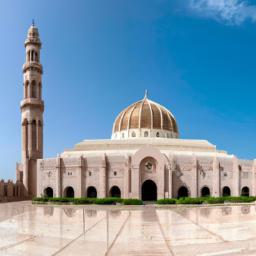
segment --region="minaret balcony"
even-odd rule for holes
[[[31,106],[38,107],[44,109],[44,101],[37,98],[25,98],[27,99],[23,99],[20,104],[21,109],[27,106]]]
[[[40,71],[38,72],[43,73],[42,65],[40,63],[33,61],[29,61],[31,62],[25,62],[27,63],[23,64],[23,72],[26,72],[28,69]]]

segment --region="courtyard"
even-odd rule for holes
[[[0,204],[0,255],[34,255],[136,255],[196,255],[200,256],[225,255],[256,255],[256,206],[252,204],[227,206],[211,206],[205,207],[181,206],[157,207],[153,205],[137,206],[67,206],[33,205],[28,201],[23,202],[9,203]]]

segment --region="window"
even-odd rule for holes
[[[36,98],[37,97],[37,93],[36,82],[33,80],[31,84],[31,98]]]
[[[114,176],[118,175],[117,174],[116,170],[115,172],[114,170]]]
[[[92,174],[90,170],[89,172],[89,176],[93,175]]]
[[[144,137],[148,137],[149,133],[148,135],[148,131],[145,131],[144,133]]]
[[[159,137],[160,135],[158,131],[156,134],[156,137]]]
[[[134,132],[132,132],[132,137],[136,137],[136,133]]]

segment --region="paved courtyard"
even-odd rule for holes
[[[34,206],[29,202],[10,203],[0,204],[0,255],[31,255],[35,256],[40,255],[44,256],[49,255],[137,255],[198,255],[202,256],[211,255],[256,255],[256,205],[200,207],[180,207],[158,208],[151,205],[134,207],[114,206],[110,207],[88,206],[83,207],[75,206]]]

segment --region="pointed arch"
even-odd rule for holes
[[[27,79],[24,84],[24,98],[28,98],[29,95],[28,90],[29,86],[29,82]]]
[[[22,143],[23,145],[22,146],[23,150],[27,150],[28,148],[28,120],[25,118],[22,123],[22,139],[23,143]]]
[[[37,137],[36,124],[36,120],[32,120],[31,125],[31,136],[32,148],[34,151],[37,147]]]
[[[37,91],[36,82],[34,79],[31,83],[31,98],[36,98],[37,96]]]

